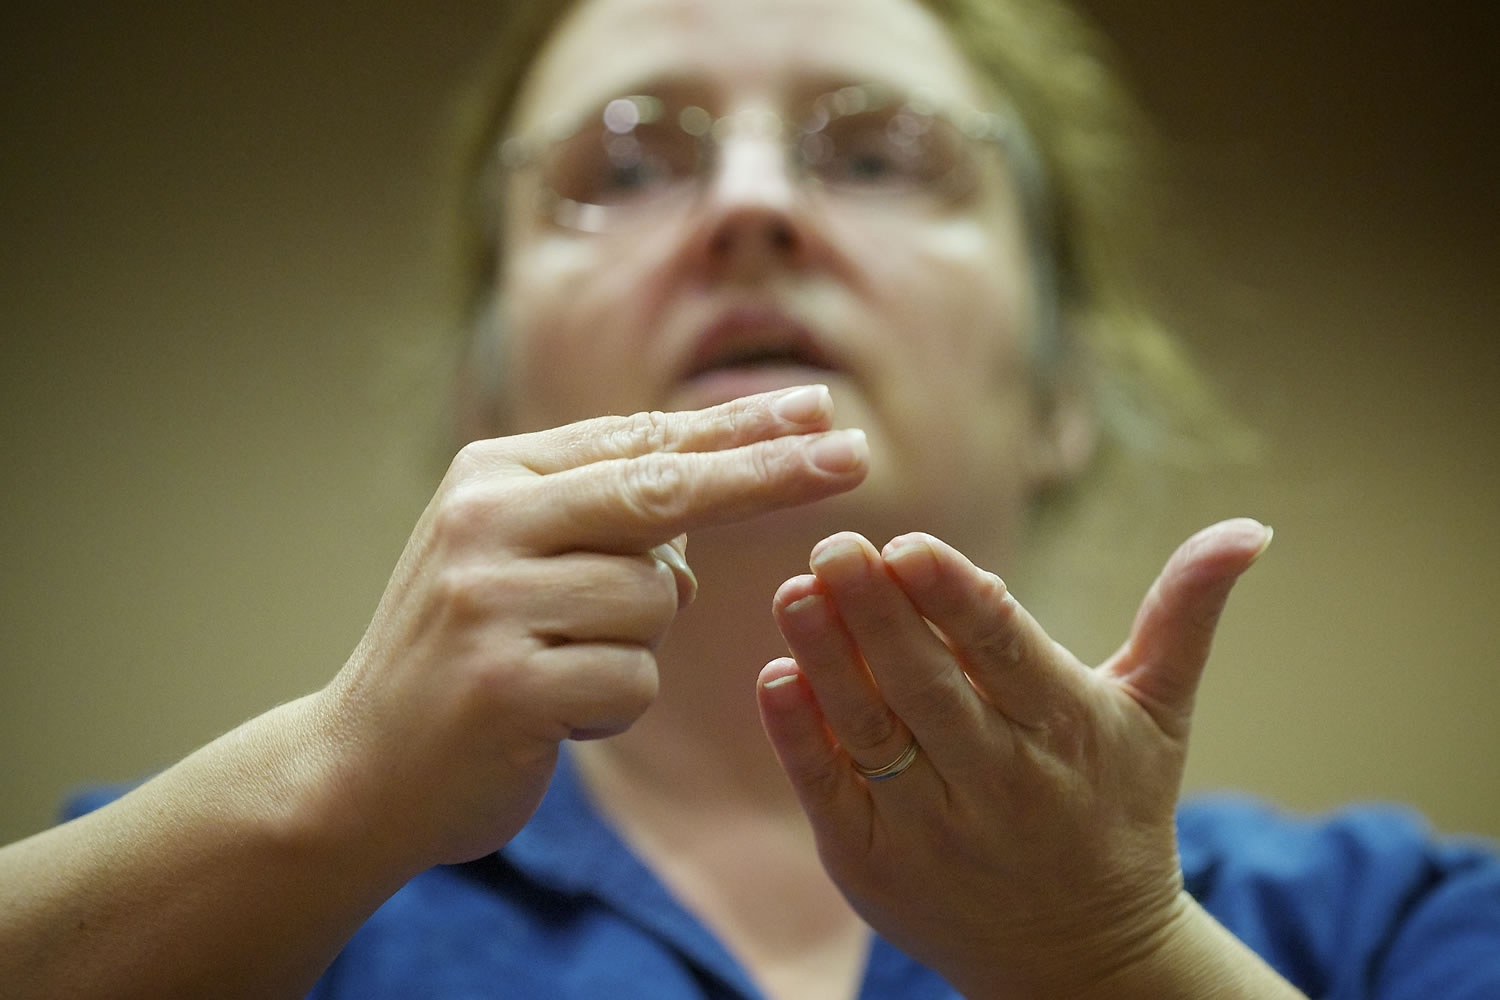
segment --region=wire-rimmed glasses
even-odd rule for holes
[[[500,147],[500,168],[507,172],[538,170],[542,211],[560,226],[590,233],[622,229],[671,201],[693,195],[714,168],[724,143],[737,136],[782,142],[789,172],[805,185],[839,197],[934,206],[959,202],[976,188],[981,166],[975,147],[988,144],[1008,147],[1019,133],[1017,123],[1006,113],[942,106],[926,98],[876,85],[843,87],[814,99],[800,116],[789,119],[770,111],[742,111],[716,117],[701,106],[644,95],[619,96],[583,118],[531,137],[508,138]]]

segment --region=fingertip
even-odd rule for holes
[[[940,571],[940,555],[933,537],[920,531],[896,536],[881,549],[881,556],[888,567],[905,586],[926,589],[936,580]]]
[[[787,389],[772,397],[770,404],[772,412],[783,421],[802,427],[827,426],[831,420],[833,407],[830,391],[826,385],[814,384]]]
[[[868,470],[870,455],[867,437],[863,429],[853,428],[829,431],[813,439],[809,445],[806,454],[813,465],[823,472],[840,478],[857,476],[861,478]]]
[[[1250,565],[1253,565],[1270,547],[1275,535],[1275,529],[1269,525],[1262,525],[1264,532],[1264,536],[1261,542],[1252,555],[1250,559]]]
[[[910,596],[928,593],[942,586],[975,588],[993,601],[1004,599],[1010,591],[1000,576],[976,566],[965,554],[930,534],[915,532],[893,538],[882,550],[881,555],[889,569]]]
[[[1247,517],[1238,517],[1219,522],[1201,530],[1189,541],[1200,546],[1207,544],[1245,558],[1248,564],[1253,563],[1269,546],[1274,533],[1270,527],[1255,519]]]
[[[812,690],[795,659],[787,655],[772,660],[763,667],[757,679],[757,699],[764,729],[782,757],[798,753],[800,749],[823,742],[821,716]]]
[[[772,660],[762,668],[757,681],[758,687],[764,691],[770,691],[796,684],[801,680],[801,672],[795,660],[791,657],[783,656]]]
[[[817,578],[810,574],[801,574],[788,579],[781,584],[773,596],[772,607],[773,613],[780,613],[796,602],[820,592]]]
[[[870,541],[858,532],[850,531],[840,531],[821,540],[810,550],[809,567],[820,577],[834,570],[847,571],[857,564],[868,566],[872,556],[878,556],[878,552]]]
[[[792,787],[815,826],[837,813],[836,806],[852,789],[852,775],[840,749],[829,731],[813,691],[793,657],[780,657],[769,662],[762,670],[757,683],[758,705],[764,730],[775,754]]]
[[[889,540],[881,550],[883,556],[889,557],[893,554],[909,551],[925,550],[930,551],[938,544],[938,539],[928,533],[920,531],[912,531],[895,536]]]
[[[1271,528],[1252,518],[1235,518],[1214,524],[1200,530],[1179,546],[1164,568],[1162,577],[1168,581],[1187,580],[1202,584],[1216,579],[1231,585],[1261,557],[1268,548],[1274,533]]]

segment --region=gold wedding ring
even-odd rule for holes
[[[884,780],[895,777],[905,771],[916,760],[919,749],[918,744],[914,738],[893,761],[879,768],[868,769],[860,765],[857,761],[853,761],[854,768],[861,776],[869,780],[876,781]]]

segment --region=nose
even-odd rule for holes
[[[781,135],[768,130],[751,129],[724,137],[717,146],[716,162],[705,186],[701,235],[704,253],[715,268],[732,275],[751,277],[767,267],[792,265],[799,261],[808,243],[805,197],[791,171]]]

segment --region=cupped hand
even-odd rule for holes
[[[831,431],[832,405],[825,387],[807,387],[753,396],[701,411],[597,418],[551,430],[473,443],[459,453],[405,548],[368,631],[342,671],[320,695],[321,741],[333,761],[339,802],[373,838],[411,869],[477,857],[501,845],[524,824],[545,791],[561,740],[609,735],[628,727],[654,698],[657,682],[654,648],[696,586],[682,558],[686,531],[819,499],[849,489],[863,478],[869,455],[859,431]]]
[[[1174,815],[1185,759],[1193,699],[1220,612],[1234,582],[1268,544],[1269,529],[1244,518],[1206,528],[1179,548],[1147,595],[1125,643],[1106,663],[1090,669],[1049,637],[996,577],[937,539],[919,533],[897,537],[879,552],[861,536],[843,532],[813,549],[810,574],[786,581],[772,608],[793,657],[772,661],[761,674],[758,698],[768,734],[814,827],[825,866],[859,912],[889,939],[972,995],[1078,995],[1159,947],[1181,920],[1186,902],[1176,852]],[[908,767],[882,779],[863,776],[898,761],[914,740],[918,752]]]

